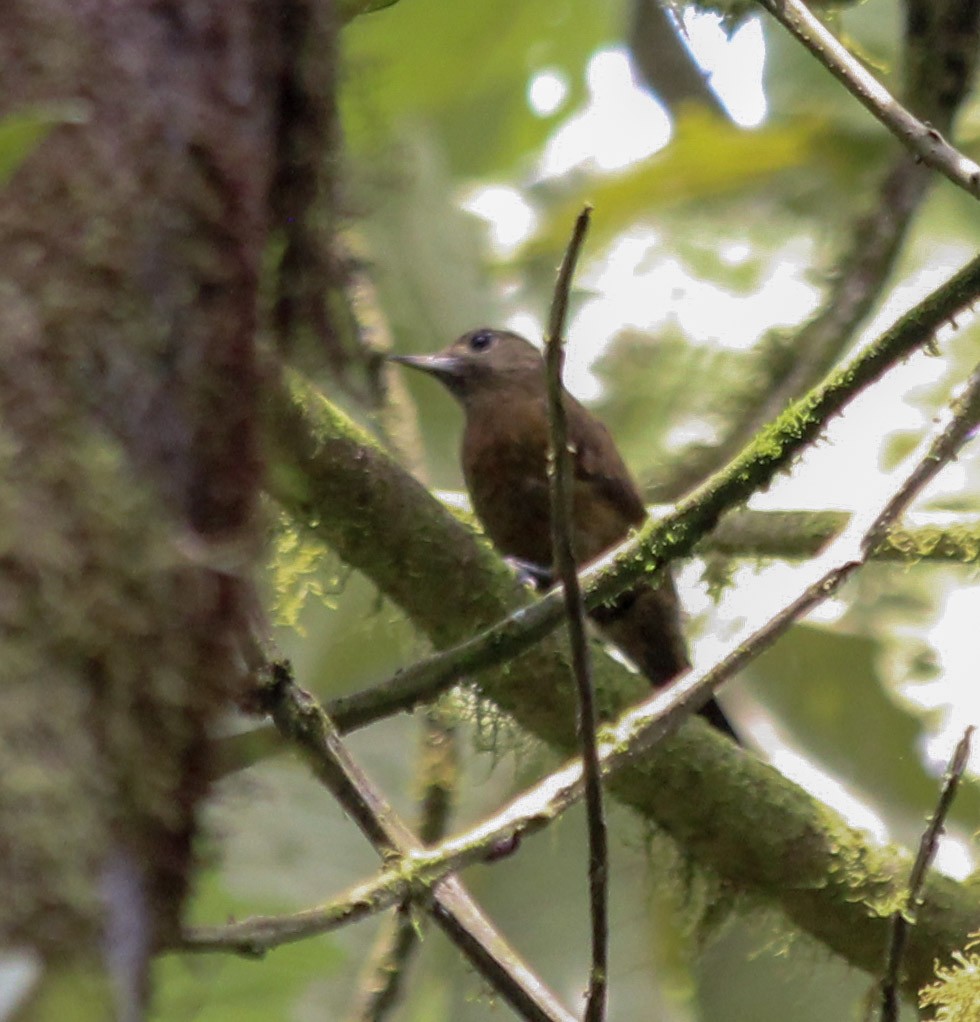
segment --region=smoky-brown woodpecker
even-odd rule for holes
[[[465,481],[476,514],[493,543],[505,555],[549,571],[553,566],[548,461],[550,433],[545,366],[541,353],[525,338],[507,331],[483,328],[466,333],[439,354],[392,356],[392,360],[435,376],[461,402],[465,415],[461,457]],[[563,396],[574,463],[573,512],[573,541],[577,563],[587,564],[618,543],[646,520],[646,511],[636,485],[604,424],[567,392]],[[639,583],[610,603],[589,612],[605,636],[639,667],[655,687],[665,686],[690,666],[682,629],[679,602],[672,577],[665,571],[656,584]],[[700,712],[715,726],[732,737],[736,735],[720,707],[712,700]]]

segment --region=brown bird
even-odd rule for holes
[[[491,540],[504,555],[515,558],[550,576],[552,553],[548,459],[550,436],[545,367],[541,354],[525,338],[510,332],[485,328],[467,332],[442,352],[430,355],[392,356],[392,360],[435,376],[461,402],[466,416],[461,455],[464,477],[475,512]],[[605,425],[568,393],[564,395],[570,445],[574,456],[573,539],[577,564],[588,564],[623,539],[647,518],[641,496]],[[639,583],[612,602],[589,612],[603,634],[635,663],[656,687],[663,687],[691,666],[681,626],[679,602],[672,577],[666,572],[656,584]],[[737,736],[714,699],[700,711],[711,724],[737,740]]]

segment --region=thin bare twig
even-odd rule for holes
[[[956,185],[975,197],[980,198],[980,166],[947,142],[936,128],[920,120],[897,101],[879,81],[864,68],[809,9],[799,0],[757,0],[760,4],[793,34],[888,130],[922,162],[938,170]]]
[[[881,985],[881,1005],[880,1022],[899,1022],[899,976],[911,926],[914,922],[925,877],[938,849],[938,842],[968,760],[974,727],[969,725],[958,743],[946,771],[937,805],[922,836],[910,876],[908,894],[904,908],[894,912],[885,970]]]
[[[865,541],[866,551],[872,551],[885,541],[888,533],[900,516],[904,514],[916,494],[953,458],[958,450],[974,431],[980,418],[980,367],[978,367],[962,393],[953,404],[950,421],[947,427],[931,447],[928,455],[919,463],[869,529]]]
[[[574,463],[569,448],[567,420],[562,379],[564,326],[574,269],[589,226],[591,207],[586,206],[578,217],[557,277],[546,339],[546,365],[551,454],[550,503],[554,568],[562,584],[570,643],[573,674],[578,695],[578,729],[584,767],[589,854],[588,876],[591,929],[591,965],[585,1015],[586,1022],[602,1022],[605,1013],[608,967],[608,844],[596,734],[597,719],[585,622],[585,609],[577,574],[572,517]]]

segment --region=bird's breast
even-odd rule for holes
[[[464,475],[475,513],[495,546],[504,554],[545,566],[551,563],[550,509],[547,469],[547,432],[534,422],[508,415],[503,411],[492,423],[468,420],[463,439],[462,460]]]

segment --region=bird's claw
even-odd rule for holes
[[[551,586],[553,582],[553,574],[550,568],[536,563],[508,555],[505,560],[514,571],[522,585],[526,586],[537,592],[543,591]]]

